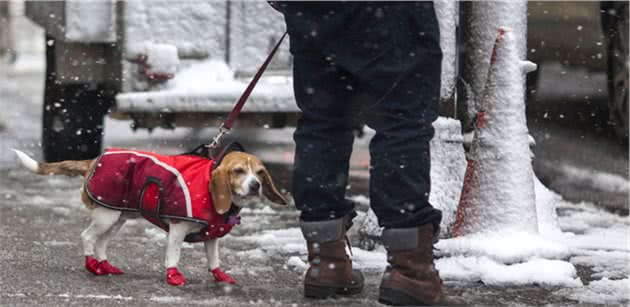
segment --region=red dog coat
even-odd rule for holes
[[[185,241],[192,242],[204,241],[221,237],[227,234],[237,222],[227,218],[230,212],[225,215],[218,214],[214,209],[209,189],[211,174],[215,161],[194,155],[185,155],[169,156],[135,150],[109,149],[99,156],[85,186],[88,196],[98,204],[111,209],[133,211],[139,211],[147,220],[167,231],[169,226],[160,219],[184,220],[200,223],[205,226],[201,232],[187,236]]]

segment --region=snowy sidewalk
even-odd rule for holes
[[[187,286],[179,288],[166,285],[162,266],[165,243],[165,233],[142,220],[128,223],[112,243],[110,260],[127,272],[123,276],[96,277],[83,270],[79,234],[88,223],[87,211],[80,203],[78,190],[81,180],[77,178],[35,176],[21,169],[0,169],[0,192],[3,213],[0,217],[1,244],[6,247],[0,255],[0,268],[5,274],[0,283],[0,303],[4,305],[34,305],[61,306],[71,302],[82,305],[106,306],[117,305],[134,306],[164,304],[199,305],[203,304],[232,305],[337,305],[358,306],[375,305],[380,277],[385,266],[385,256],[381,247],[371,252],[354,247],[354,262],[367,273],[366,291],[359,296],[322,302],[302,299],[301,279],[305,268],[306,251],[302,236],[297,226],[297,213],[292,209],[274,209],[244,210],[242,224],[223,241],[221,250],[222,266],[239,281],[239,286],[227,289],[214,287],[205,266],[203,247],[187,243],[183,249],[182,270],[191,281]],[[549,283],[531,284],[530,279],[540,280],[541,276],[531,277],[529,266],[516,263],[508,266],[495,259],[471,256],[463,258],[442,257],[437,262],[448,291],[460,294],[475,305],[573,305],[577,303],[614,304],[628,304],[629,255],[627,245],[629,218],[607,213],[588,204],[573,204],[562,202],[559,206],[560,224],[568,245],[572,246],[565,258],[574,266],[574,270],[552,265],[546,266]],[[506,247],[518,248],[522,242],[506,242]]]

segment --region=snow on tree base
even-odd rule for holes
[[[502,263],[510,264],[522,262],[537,258],[554,259],[565,259],[569,257],[570,249],[550,239],[546,239],[541,236],[521,231],[517,232],[488,234],[476,234],[453,238],[439,241],[435,246],[437,250],[435,255],[444,256],[456,256],[460,255],[486,257]]]

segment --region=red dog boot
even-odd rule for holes
[[[236,284],[236,282],[231,276],[224,272],[218,267],[211,271],[215,278],[215,283],[224,282],[231,284]]]
[[[111,265],[107,260],[104,260],[99,263],[99,267],[103,274],[120,275],[125,273],[120,269],[116,267]]]
[[[186,282],[186,278],[179,272],[177,268],[173,267],[174,268],[168,268],[167,271],[167,283],[174,286],[181,286],[185,284]]]
[[[90,272],[96,275],[102,275],[104,274],[101,269],[99,263],[97,259],[90,255],[86,255],[88,256],[85,256],[85,268]]]

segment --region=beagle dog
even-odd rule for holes
[[[106,250],[108,242],[114,237],[126,220],[141,217],[139,211],[126,211],[106,206],[89,193],[88,181],[97,168],[108,168],[108,164],[101,164],[101,160],[109,151],[93,160],[73,161],[65,161],[54,163],[39,163],[23,152],[14,149],[22,165],[33,172],[42,175],[61,174],[69,176],[85,176],[84,185],[81,190],[83,203],[91,210],[91,224],[81,234],[87,270],[96,275],[123,274],[122,270],[110,264],[107,260]],[[256,156],[243,152],[229,152],[214,169],[207,168],[212,172],[202,188],[208,190],[210,197],[204,192],[199,194],[205,194],[204,199],[211,199],[214,211],[210,213],[217,217],[227,217],[227,212],[233,209],[239,210],[244,206],[256,206],[261,204],[260,199],[263,195],[273,202],[282,205],[287,205],[285,198],[279,193],[262,162]],[[165,261],[165,267],[167,271],[167,283],[178,286],[186,284],[186,279],[177,269],[180,258],[181,247],[187,236],[202,233],[208,234],[204,227],[213,227],[185,219],[167,218],[158,215],[158,222],[151,222],[169,231]],[[209,269],[213,273],[216,282],[236,283],[233,278],[220,269],[218,250],[219,238],[228,232],[224,232],[220,235],[192,242],[204,241]],[[134,193],[142,198],[143,193]],[[136,151],[125,151],[142,155]],[[181,156],[161,156],[175,158]],[[157,212],[161,212],[158,204]]]

